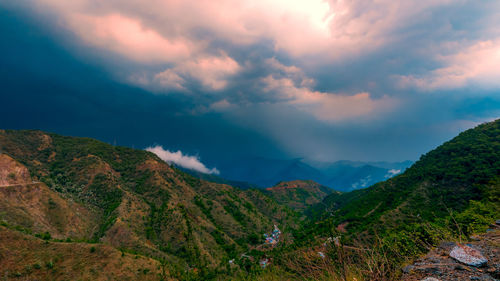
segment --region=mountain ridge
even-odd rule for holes
[[[303,180],[312,180],[336,190],[343,191],[348,191],[367,187],[375,183],[386,179],[404,171],[412,162],[411,161],[393,162],[367,162],[343,160],[332,162],[311,162],[310,164],[299,158],[289,160],[281,159],[273,159],[261,157],[255,157],[253,158],[241,159],[237,161],[221,164],[218,168],[221,172],[220,177],[230,180],[246,182],[264,188],[270,187],[275,185],[282,181]]]
[[[3,159],[14,159],[8,167],[0,166],[4,172],[0,174],[12,174],[9,168],[18,169],[21,164],[29,173],[32,181],[39,182],[33,185],[28,182],[20,183],[19,187],[1,187],[0,198],[4,212],[0,212],[0,221],[14,228],[18,227],[41,236],[46,234],[55,238],[98,242],[160,260],[166,259],[172,267],[188,267],[193,269],[187,272],[175,270],[181,276],[186,274],[203,278],[217,271],[225,271],[227,261],[246,251],[260,240],[261,234],[270,230],[275,223],[287,231],[294,226],[294,215],[289,209],[283,208],[258,190],[241,190],[227,185],[208,182],[193,177],[169,165],[150,152],[123,147],[116,147],[93,139],[68,137],[39,131],[23,131],[1,130],[0,135],[0,151]],[[90,224],[78,223],[79,227],[69,231],[59,228],[78,218]],[[29,220],[33,218],[42,218],[37,224]]]
[[[0,186],[0,234],[10,238],[8,242],[0,239],[0,248],[9,249],[9,243],[28,246],[26,239],[35,241],[29,243],[36,253],[23,260],[27,253],[10,250],[9,263],[43,260],[49,270],[55,266],[69,272],[68,265],[49,248],[95,253],[100,260],[109,261],[100,251],[108,246],[115,257],[119,249],[123,255],[132,254],[143,262],[152,259],[160,272],[144,267],[144,272],[154,272],[162,281],[161,272],[167,272],[169,278],[185,280],[225,279],[234,280],[280,280],[284,275],[293,280],[304,278],[390,280],[400,278],[402,265],[427,252],[441,241],[466,241],[475,233],[484,232],[500,213],[500,119],[466,131],[425,154],[405,172],[366,188],[343,193],[333,191],[313,181],[298,180],[280,183],[266,190],[249,189],[245,190],[198,179],[162,161],[154,154],[122,147],[114,147],[92,139],[66,137],[38,131],[0,131],[0,172],[4,185]],[[39,272],[27,269],[8,276],[38,277]],[[57,270],[42,271],[53,279],[62,280]],[[277,240],[262,240],[272,234]],[[17,266],[7,265],[11,269],[22,270]],[[95,266],[84,265],[86,272]],[[96,280],[105,280],[102,274]],[[269,265],[271,270],[262,269]]]
[[[293,181],[281,182],[274,186],[265,189],[266,193],[267,194],[281,204],[283,204],[296,211],[301,212],[313,205],[322,201],[327,196],[332,193],[337,192],[327,187],[319,184],[311,180],[295,180]]]

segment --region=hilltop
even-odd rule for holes
[[[170,270],[179,278],[185,275],[200,278],[208,278],[216,272],[227,272],[228,260],[235,258],[262,240],[262,234],[269,232],[275,223],[286,232],[295,226],[295,218],[291,211],[279,205],[258,190],[239,190],[228,185],[209,182],[195,178],[169,165],[150,152],[114,146],[88,138],[75,138],[37,131],[22,131],[0,130],[0,172],[2,183],[0,190],[0,221],[11,229],[21,229],[25,233],[53,239],[100,243],[128,252],[168,262]],[[6,247],[3,239],[0,243]]]
[[[273,198],[279,203],[287,206],[296,211],[302,211],[309,207],[322,201],[323,199],[334,191],[327,187],[319,184],[311,180],[294,180],[296,181],[282,182],[272,187],[266,188],[266,193]]]

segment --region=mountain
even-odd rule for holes
[[[354,166],[342,163],[335,163],[328,167],[325,173],[329,176],[324,181],[330,186],[338,188],[344,191],[348,191],[365,188],[394,175],[386,169],[370,165]]]
[[[357,189],[365,188],[376,183],[387,179],[402,172],[413,163],[411,161],[397,162],[364,162],[346,161],[344,160],[331,163],[320,162],[308,164],[301,159],[284,160],[282,159],[271,159],[259,157],[257,158],[248,158],[219,165],[221,177],[231,181],[236,181],[245,182],[262,187],[269,187],[283,181],[302,180],[312,180],[321,184],[340,191],[349,191]]]
[[[26,233],[0,226],[0,249],[2,254],[0,260],[0,271],[5,280],[111,280],[166,280],[166,275],[162,270],[164,264],[154,259],[117,249],[109,245],[72,242],[73,241],[58,241],[38,238]]]
[[[164,162],[149,152],[113,146],[92,139],[67,137],[36,131],[0,130],[0,274],[8,279],[67,280],[79,275],[81,279],[102,280],[116,279],[175,280],[375,280],[400,280],[402,266],[432,249],[443,241],[454,241],[463,245],[474,233],[485,232],[500,214],[500,119],[466,131],[424,155],[413,165],[400,174],[366,188],[343,193],[331,191],[319,183],[303,181],[282,182],[266,190],[246,190],[198,179]],[[302,211],[308,218],[302,218],[290,208]],[[272,242],[263,241],[265,235],[273,237]],[[289,171],[302,166],[298,162]],[[371,165],[356,165],[360,168]]]
[[[244,158],[232,162],[222,163],[219,167],[221,174],[220,176],[226,179],[247,182],[262,187],[270,187],[282,181],[318,179],[324,178],[321,172],[305,163],[300,159],[285,160],[281,159],[271,159],[259,157],[252,158]]]
[[[294,180],[296,181],[282,182],[272,187],[266,189],[266,193],[273,198],[279,203],[287,206],[296,211],[302,211],[309,207],[322,201],[327,196],[334,191],[327,187],[310,180],[305,181],[303,180]]]
[[[213,174],[209,174],[205,173],[195,170],[184,168],[179,166],[175,166],[184,172],[193,176],[200,179],[211,182],[230,185],[241,189],[250,189],[254,188],[255,189],[260,187],[255,184],[252,184],[247,182],[234,180],[229,180]]]
[[[24,235],[10,234],[10,230],[20,230],[25,234],[47,239],[47,243],[69,253],[73,250],[78,252],[91,246],[85,244],[59,245],[60,241],[75,241],[89,243],[99,243],[97,248],[106,248],[108,253],[120,251],[167,262],[172,277],[206,279],[215,274],[227,272],[227,261],[247,251],[259,243],[263,233],[269,232],[275,223],[281,227],[284,238],[295,225],[295,219],[290,210],[282,207],[258,190],[242,190],[226,185],[209,182],[195,178],[169,165],[150,152],[114,146],[88,138],[75,138],[37,131],[0,130],[0,232],[8,234],[11,240],[0,239],[0,249],[9,248],[8,243],[23,244]],[[79,258],[51,256],[50,248],[44,248],[34,251],[45,260],[52,260],[54,267],[79,265],[64,263],[68,259],[78,262]],[[24,260],[22,252],[9,251],[14,255],[9,259],[20,262]],[[37,271],[21,272],[26,277],[38,278]],[[33,240],[29,247],[46,244]],[[48,279],[65,279],[51,274]]]
[[[442,240],[452,237],[466,238],[474,233],[487,230],[489,224],[495,221],[500,213],[500,119],[466,131],[423,156],[402,174],[367,188],[346,193],[334,193],[326,197],[323,202],[310,208],[306,213],[315,218],[313,223],[304,229],[309,231],[298,240],[321,236],[325,237],[341,235],[344,243],[364,245],[383,251],[386,259],[397,265],[406,259],[424,253]]]

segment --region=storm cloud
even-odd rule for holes
[[[415,160],[421,154],[463,130],[499,116],[500,112],[500,5],[498,1],[437,0],[388,1],[295,0],[251,1],[175,1],[165,0],[141,1],[45,0],[13,1],[0,0],[2,33],[0,67],[1,103],[11,105],[2,114],[0,125],[7,128],[39,128],[69,134],[89,136],[129,146],[145,147],[151,143],[159,143],[169,150],[202,156],[210,168],[225,159],[243,156],[301,157],[311,161],[358,160]],[[31,114],[39,118],[26,118]]]

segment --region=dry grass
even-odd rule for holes
[[[100,244],[49,242],[5,228],[0,226],[0,276],[9,280],[168,280],[161,277],[161,267],[159,262],[150,258],[123,253],[109,246]]]

